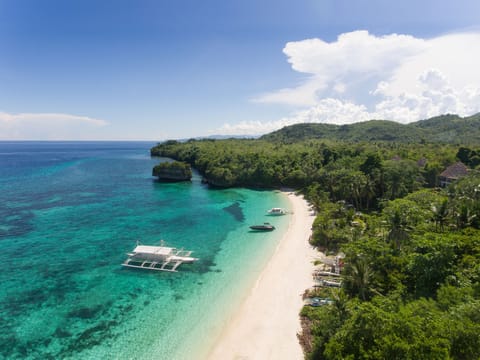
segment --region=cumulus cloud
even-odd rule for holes
[[[243,121],[234,125],[227,123],[218,129],[210,131],[211,134],[230,135],[259,135],[264,134],[295,123],[295,120],[286,118],[276,121],[265,122],[257,121]]]
[[[311,75],[300,86],[283,89],[259,96],[254,101],[269,103],[280,103],[314,105],[327,91],[341,89],[343,94],[348,89],[349,85],[353,85],[358,82],[364,82],[368,79],[373,79],[389,77],[397,66],[410,57],[420,53],[428,48],[426,41],[406,35],[399,35],[395,34],[379,37],[370,34],[366,31],[356,31],[340,35],[336,42],[329,43],[319,39],[310,39],[287,43],[283,50],[293,70]]]
[[[306,81],[297,87],[293,88],[285,88],[266,94],[260,96],[253,99],[254,102],[263,103],[277,103],[298,106],[307,106],[313,104],[317,101],[317,92],[323,89],[322,80],[321,80],[314,77]]]
[[[416,85],[417,91],[408,92],[404,92],[397,94],[390,94],[391,85],[383,81],[372,94],[382,95],[382,100],[375,105],[375,114],[381,118],[390,119],[405,123],[427,118],[438,115],[448,113],[458,114],[463,116],[472,114],[480,111],[480,89],[471,86],[459,89],[453,87],[448,79],[442,72],[437,69],[427,69],[417,78]]]
[[[371,119],[371,115],[363,105],[359,105],[331,98],[321,100],[317,105],[310,108],[296,112],[287,117],[281,119],[277,121],[264,122],[256,121],[247,121],[232,125],[230,124],[225,124],[219,129],[212,132],[215,133],[230,135],[258,135],[263,134],[291,125],[298,123],[309,123],[316,122],[340,124],[348,124],[360,121],[365,121]]]
[[[4,112],[0,112],[0,139],[7,140],[41,139],[50,140],[75,139],[88,138],[88,132],[94,129],[108,125],[107,121],[90,117],[59,113],[23,113],[13,114]]]
[[[376,36],[364,31],[355,31],[339,35],[336,41],[329,43],[320,39],[310,39],[287,43],[283,50],[292,69],[308,76],[300,85],[282,89],[258,96],[253,101],[264,103],[279,103],[297,106],[297,110],[284,119],[265,123],[249,122],[235,125],[227,124],[221,128],[232,134],[237,130],[245,130],[250,127],[251,134],[272,131],[288,124],[304,122],[315,122],[344,124],[373,119],[386,119],[406,123],[446,113],[454,113],[465,117],[480,111],[480,69],[477,63],[480,56],[480,32],[449,34],[430,39],[421,39],[408,35],[393,34],[384,36]]]

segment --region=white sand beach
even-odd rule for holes
[[[310,246],[308,242],[314,217],[308,207],[307,203],[303,198],[292,193],[288,193],[293,213],[288,230],[279,244],[274,254],[256,282],[250,293],[231,321],[226,327],[210,353],[208,359],[216,360],[240,359],[245,360],[259,359],[263,360],[270,359],[303,359],[303,353],[297,338],[297,334],[300,330],[299,312],[303,304],[302,297],[303,291],[313,285],[312,275],[314,258],[319,254]]]

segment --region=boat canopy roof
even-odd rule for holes
[[[135,253],[151,254],[160,255],[166,255],[164,256],[171,254],[174,249],[174,248],[171,247],[157,246],[137,245],[133,251]]]

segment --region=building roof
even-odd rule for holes
[[[440,177],[443,177],[449,179],[458,179],[468,174],[468,169],[466,165],[465,166],[462,162],[458,162],[452,165],[451,165],[444,170],[440,175]]]

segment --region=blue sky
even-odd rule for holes
[[[0,0],[0,140],[29,139],[105,139],[158,140],[220,134],[260,134],[297,122],[349,123],[374,118],[386,118],[401,122],[408,122],[445,112],[467,115],[480,111],[480,70],[473,59],[480,59],[480,2],[474,0],[440,1],[436,0],[391,2],[375,0],[258,1],[178,0],[161,1],[147,0]]]

